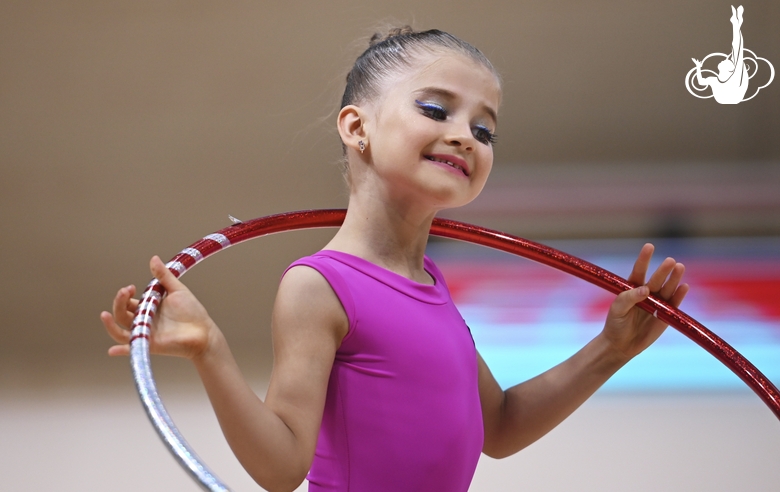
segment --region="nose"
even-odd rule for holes
[[[452,125],[447,136],[445,138],[446,143],[467,152],[470,152],[474,150],[476,143],[475,137],[473,136],[469,125],[457,124],[459,125]]]

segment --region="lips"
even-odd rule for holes
[[[469,176],[470,172],[468,165],[465,160],[455,156],[451,155],[443,155],[435,154],[433,155],[429,155],[423,156],[428,160],[445,164],[450,166],[461,171],[465,176]]]

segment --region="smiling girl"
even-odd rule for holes
[[[294,490],[308,475],[310,491],[467,491],[481,452],[493,457],[507,457],[538,439],[567,417],[622,366],[656,340],[666,326],[635,306],[652,292],[678,307],[689,288],[681,282],[684,266],[667,257],[645,283],[653,246],[644,246],[628,279],[639,287],[619,294],[609,310],[603,331],[571,358],[537,377],[503,391],[476,349],[466,324],[453,303],[441,272],[425,253],[431,222],[438,211],[467,204],[481,192],[491,170],[501,89],[499,76],[485,56],[470,44],[438,30],[416,32],[406,27],[375,38],[350,71],[336,125],[343,143],[350,194],[346,221],[322,251],[294,262],[282,277],[272,316],[274,362],[267,398],[261,401],[243,379],[223,335],[193,294],[154,257],[150,270],[168,291],[151,339],[151,352],[191,358],[203,382],[228,443],[249,474],[267,490]],[[111,355],[127,355],[131,316],[137,305],[134,285],[118,291],[111,314],[103,311],[100,318],[117,344],[108,350]]]

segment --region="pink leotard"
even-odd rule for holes
[[[435,285],[420,284],[353,255],[335,251],[324,250],[295,262],[290,266],[303,265],[313,268],[325,277],[341,302],[349,321],[349,330],[336,354],[329,381],[323,418],[313,463],[308,477],[310,491],[393,492],[432,491],[467,491],[483,446],[483,424],[479,397],[476,350],[468,328],[453,303],[441,272],[429,258],[425,257],[424,268],[434,279]]]

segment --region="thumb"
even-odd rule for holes
[[[617,317],[625,317],[631,309],[638,303],[647,298],[650,294],[649,289],[646,285],[642,285],[642,286],[622,292],[616,298],[611,307],[612,314]]]
[[[179,290],[187,290],[186,286],[168,269],[159,257],[155,255],[152,258],[150,262],[150,269],[152,274],[168,292],[169,294]]]

